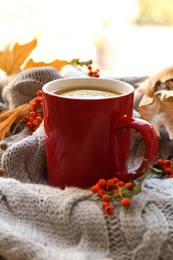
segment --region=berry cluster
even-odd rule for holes
[[[93,77],[100,77],[99,73],[99,69],[93,70],[92,63],[93,65],[93,61],[92,59],[85,61],[80,61],[80,59],[79,58],[75,59],[77,58],[73,59],[72,59],[70,63],[74,66],[78,66],[76,67],[80,66],[81,67],[86,66],[88,70],[88,72],[86,72],[88,76]]]
[[[27,127],[33,132],[38,128],[41,123],[43,118],[42,105],[43,101],[42,92],[40,89],[37,93],[37,97],[36,97],[33,99],[32,104],[30,110],[30,114],[25,117]]]
[[[120,202],[120,204],[124,207],[125,207],[129,206],[131,202],[131,198],[138,193],[135,191],[135,187],[139,184],[136,185],[135,182],[131,181],[126,182],[121,181],[117,178],[113,178],[108,180],[102,179],[100,179],[95,185],[91,187],[91,191],[95,193],[100,197],[103,202],[103,209],[105,212],[106,213],[110,215],[113,214],[114,210],[114,207],[110,204],[111,200],[112,199],[119,198]]]
[[[171,160],[167,159],[166,160],[160,159],[158,159],[157,162],[158,165],[161,170],[162,175],[163,174],[166,174],[168,178],[173,178],[173,166]]]
[[[93,70],[92,66],[90,65],[92,64],[88,65],[87,67],[89,71],[87,74],[88,76],[93,77],[100,77],[99,74],[99,69]]]
[[[165,176],[165,174],[167,178],[173,178],[173,165],[170,159],[162,160],[164,159],[158,159],[156,164],[152,167],[148,165],[148,162],[145,158],[144,162],[145,162],[143,170],[140,172],[144,174],[143,175],[142,177],[135,181],[129,180],[125,182],[114,177],[114,178],[108,180],[102,179],[99,180],[96,184],[91,187],[91,191],[97,194],[98,197],[102,200],[103,204],[103,209],[107,214],[111,215],[114,211],[114,207],[110,203],[112,199],[118,199],[118,200],[123,207],[128,207],[131,203],[131,199],[136,195],[141,192],[142,186],[143,181],[147,178],[148,174],[150,177],[154,174],[160,174]],[[151,168],[149,172],[147,171],[148,167]]]

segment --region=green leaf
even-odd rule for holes
[[[151,170],[152,172],[162,174],[164,172],[160,169],[155,167],[152,167]]]

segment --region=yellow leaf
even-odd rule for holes
[[[0,68],[4,71],[5,71],[7,75],[10,75],[20,70],[21,68],[21,67],[32,51],[37,45],[37,42],[35,38],[34,40],[26,44],[20,45],[17,43],[15,43],[11,50],[11,47],[12,43],[7,44],[3,51],[0,51]]]
[[[35,67],[50,66],[56,68],[59,72],[63,66],[64,67],[65,65],[69,65],[71,63],[65,60],[55,60],[49,63],[41,62],[37,62],[37,63],[32,60],[34,59],[31,59],[25,64],[24,69],[26,69]]]

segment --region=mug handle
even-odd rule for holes
[[[125,115],[119,119],[118,124],[117,130],[121,130],[125,128],[133,128],[140,132],[142,135],[144,139],[145,145],[145,151],[144,158],[141,164],[137,170],[134,171],[137,173],[125,173],[119,172],[121,173],[115,173],[114,177],[116,177],[121,180],[125,181],[130,179],[133,180],[138,178],[142,176],[144,172],[140,172],[144,169],[145,163],[144,159],[148,159],[148,163],[151,167],[155,162],[157,157],[158,151],[158,138],[154,129],[148,122],[142,119],[130,117],[128,117]],[[150,168],[148,167],[147,171]]]

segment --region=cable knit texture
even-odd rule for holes
[[[29,102],[30,100],[34,98],[37,91],[42,88],[43,85],[48,82],[59,78],[61,76],[60,75],[56,69],[52,67],[39,67],[37,68],[33,68],[25,70],[22,71],[17,73],[12,76],[10,76],[8,84],[7,83],[6,85],[7,80],[4,80],[4,84],[6,84],[3,88],[2,93],[2,98],[5,103],[9,109],[11,109],[21,104]],[[1,82],[2,86],[4,85]]]
[[[117,206],[112,216],[103,214],[101,201],[90,191],[72,187],[62,190],[58,188],[51,187],[47,184],[44,133],[43,122],[40,127],[32,134],[25,128],[17,134],[6,139],[8,146],[7,150],[0,152],[0,167],[4,167],[5,173],[0,179],[0,259],[11,260],[112,260],[168,260],[172,259],[173,253],[173,179],[162,180],[154,178],[147,179],[143,185],[142,192],[133,198],[133,202],[128,209]],[[20,72],[7,79],[0,81],[2,101],[10,109],[28,101],[35,96],[37,91],[42,88],[44,83],[62,77],[70,76],[69,72],[59,73],[51,67],[43,67]],[[132,161],[131,167],[138,165],[144,150],[144,145],[142,140],[136,137],[135,131],[132,137],[131,147]],[[73,76],[85,76],[80,72],[73,71]],[[138,113],[134,109],[134,114],[138,117]]]

